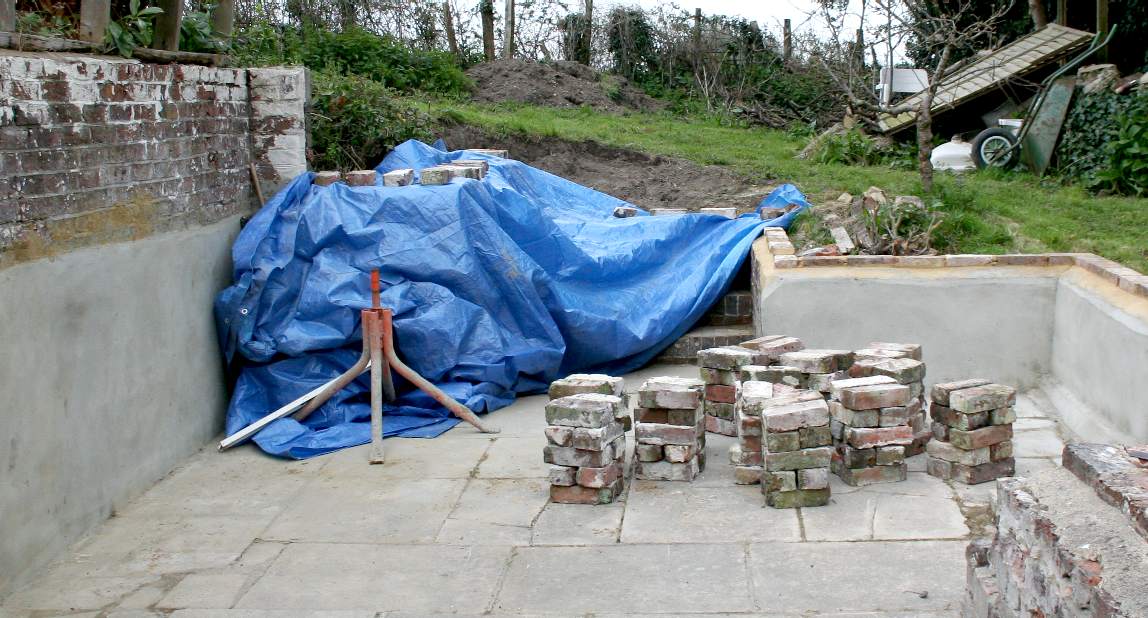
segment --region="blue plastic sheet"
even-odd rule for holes
[[[382,187],[312,186],[312,174],[303,174],[275,196],[243,229],[233,247],[234,283],[217,297],[215,311],[221,342],[229,360],[242,360],[226,423],[228,435],[333,378],[353,364],[361,350],[359,310],[369,305],[369,272],[378,268],[383,283],[382,304],[393,309],[397,351],[407,364],[455,398],[481,414],[510,404],[518,393],[542,392],[552,380],[574,371],[621,373],[638,368],[680,337],[724,294],[765,223],[754,214],[733,220],[713,215],[612,217],[613,209],[627,203],[518,162],[461,151],[451,152],[413,141],[401,145],[376,168],[382,172],[403,168],[423,168],[461,158],[487,158],[490,168],[483,181],[458,179],[445,186]],[[288,417],[274,422],[253,439],[264,451],[282,457],[303,458],[369,442],[369,395],[364,375],[301,423]],[[398,383],[399,399],[385,409],[385,435],[433,437],[458,422],[423,393]]]

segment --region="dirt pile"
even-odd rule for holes
[[[625,79],[619,76],[598,73],[588,66],[568,61],[542,63],[513,59],[481,64],[471,68],[466,73],[476,84],[473,100],[490,103],[515,102],[551,107],[572,108],[588,106],[598,111],[613,112],[636,111],[656,111],[665,106],[633,86]]]
[[[593,141],[571,142],[551,137],[495,136],[473,126],[458,125],[444,128],[442,136],[451,149],[476,148],[506,148],[512,158],[583,185],[614,196],[646,209],[659,208],[682,208],[695,211],[704,207],[736,207],[742,213],[752,211],[757,204],[774,187],[757,183],[721,167],[700,165],[677,159],[650,155],[636,151],[606,146]]]

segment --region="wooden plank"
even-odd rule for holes
[[[25,51],[68,52],[89,52],[94,50],[95,46],[90,43],[76,40],[6,32],[0,32],[0,47],[10,49]]]
[[[80,40],[92,43],[103,43],[107,27],[110,20],[110,0],[81,0],[78,34]]]
[[[138,48],[132,52],[134,57],[147,62],[189,64],[226,67],[232,65],[232,59],[227,55],[180,51],[171,51],[156,49]]]

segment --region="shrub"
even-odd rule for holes
[[[1059,172],[1064,177],[1078,181],[1092,191],[1103,190],[1142,195],[1148,188],[1148,170],[1139,164],[1145,157],[1148,137],[1144,133],[1148,126],[1148,95],[1120,95],[1107,91],[1077,96],[1070,111],[1063,136],[1057,151]]]
[[[864,165],[887,165],[894,168],[912,169],[915,153],[912,145],[903,145],[895,142],[883,143],[856,130],[848,130],[843,132],[830,134],[821,138],[812,154],[812,161],[823,164]]]
[[[397,98],[395,92],[377,81],[355,75],[344,75],[328,72],[316,72],[313,77],[313,96],[310,123],[312,145],[309,159],[313,170],[338,170],[369,169],[375,166],[391,148],[409,139],[427,139],[431,137],[431,118]]]

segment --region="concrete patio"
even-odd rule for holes
[[[61,615],[122,616],[423,616],[436,614],[495,615],[792,615],[957,616],[965,584],[964,548],[978,517],[983,519],[993,483],[972,487],[951,486],[924,473],[924,455],[911,459],[908,482],[855,489],[834,481],[832,504],[823,508],[776,510],[764,507],[759,487],[735,486],[726,453],[733,439],[709,435],[707,471],[694,483],[632,482],[621,502],[606,506],[548,504],[547,467],[542,461],[545,396],[531,396],[489,416],[503,431],[491,437],[462,424],[437,440],[387,439],[387,464],[368,466],[364,447],[300,462],[274,460],[248,445],[222,454],[208,447],[119,512],[32,583],[4,599],[0,617]],[[1018,475],[1057,464],[1062,444],[1057,421],[1041,414],[1046,408],[1038,391],[1019,398],[1015,441]],[[692,366],[654,366],[626,377],[628,390],[654,375],[697,375]]]

